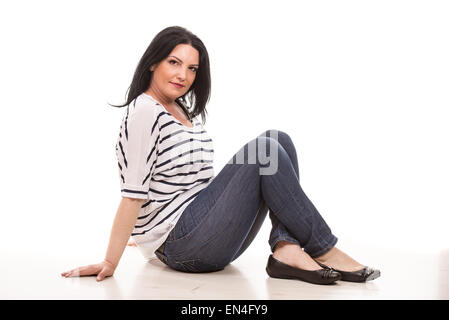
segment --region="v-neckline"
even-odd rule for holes
[[[186,126],[171,113],[165,108],[165,106],[153,97],[151,95],[147,94],[144,92],[143,94],[153,100],[161,106],[174,120],[184,127],[193,130],[195,127],[194,119],[187,120],[192,124],[192,127]],[[178,104],[183,111],[186,112],[184,108],[180,105]],[[175,103],[177,103],[176,100]]]

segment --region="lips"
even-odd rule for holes
[[[177,83],[169,82],[175,86],[175,87],[180,88],[185,87],[182,85]]]

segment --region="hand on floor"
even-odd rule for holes
[[[97,281],[101,281],[105,278],[114,275],[115,267],[111,263],[107,261],[103,261],[103,262],[96,264],[89,265],[76,268],[66,272],[61,273],[61,276],[68,277],[75,277],[88,276],[97,275]]]

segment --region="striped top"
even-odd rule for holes
[[[143,93],[126,107],[126,111],[123,117],[116,146],[121,192],[122,197],[143,199],[147,200],[141,207],[132,235],[138,247],[147,260],[155,257],[154,253],[166,239],[184,210],[204,188],[208,186],[214,177],[213,160],[213,143],[206,131],[196,117],[192,119],[193,128],[184,125],[166,110],[164,106],[148,94]]]

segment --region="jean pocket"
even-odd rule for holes
[[[167,265],[168,265],[167,261],[167,257],[162,253],[158,251],[156,251],[154,252],[157,258],[162,262]]]
[[[201,217],[193,216],[192,210],[196,210],[193,212],[199,212],[196,206],[188,206],[183,212],[180,218],[179,218],[171,232],[169,234],[166,240],[167,243],[172,243],[179,240],[186,240],[190,238],[193,231],[194,231],[199,227],[203,220]]]
[[[184,272],[195,273],[203,273],[219,271],[224,269],[224,267],[211,263],[207,263],[203,261],[200,259],[191,259],[187,260],[177,261],[170,263],[171,267],[176,270]]]
[[[187,231],[181,226],[176,226],[175,224],[175,226],[169,234],[165,242],[168,244],[168,243],[172,243],[181,240],[185,240],[189,239],[191,235],[193,230]]]

